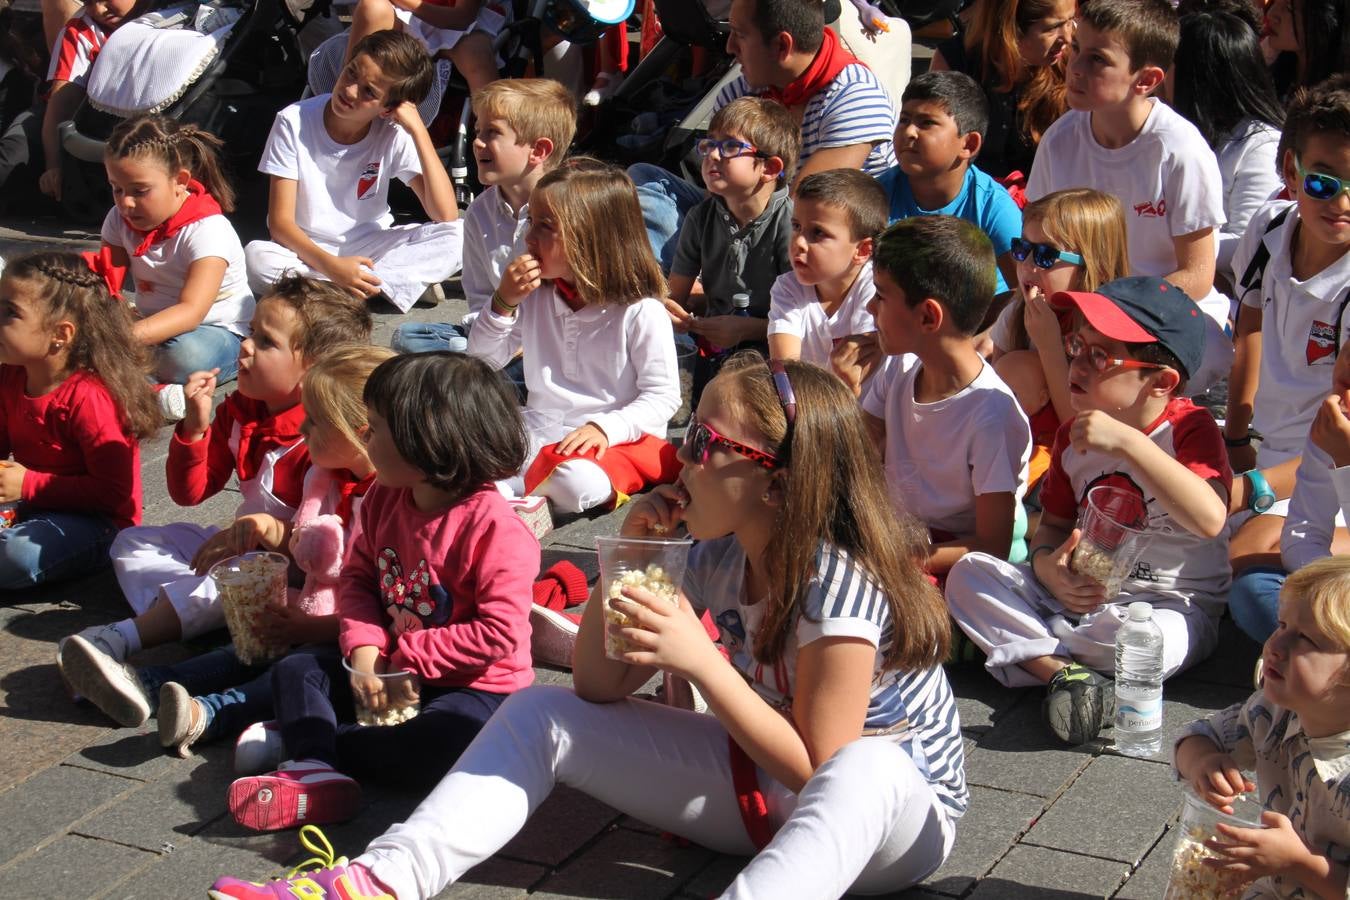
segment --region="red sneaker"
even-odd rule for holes
[[[274,831],[306,824],[328,824],[350,820],[358,810],[361,799],[361,789],[356,781],[321,762],[309,760],[286,762],[277,770],[268,774],[236,779],[228,789],[228,806],[236,822],[246,828],[257,831]]]

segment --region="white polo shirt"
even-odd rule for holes
[[[829,369],[835,340],[855,334],[871,333],[876,330],[873,318],[866,308],[873,296],[872,264],[869,260],[862,268],[841,302],[831,315],[826,314],[814,287],[801,284],[793,271],[786,272],[776,279],[771,289],[768,334],[787,334],[801,339],[801,360]]]
[[[465,327],[472,323],[489,301],[492,294],[497,288],[505,268],[511,261],[525,252],[524,236],[528,226],[528,202],[513,212],[498,187],[494,184],[472,201],[465,212],[462,284],[469,310],[463,321]]]

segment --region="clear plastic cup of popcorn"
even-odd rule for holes
[[[248,665],[279,658],[290,649],[289,643],[269,640],[261,628],[263,615],[268,607],[283,607],[287,602],[287,588],[288,558],[279,553],[258,551],[243,554],[217,563],[207,573],[215,584],[222,603],[225,619],[239,660]]]
[[[1241,828],[1262,828],[1260,821],[1261,807],[1259,803],[1244,796],[1233,801],[1234,814],[1223,813],[1187,789],[1178,827],[1170,878],[1163,900],[1200,900],[1237,895],[1229,893],[1245,884],[1245,877],[1240,873],[1213,868],[1204,864],[1205,859],[1220,858],[1220,854],[1204,845],[1207,840],[1229,840],[1215,827],[1221,823]]]
[[[353,697],[357,724],[364,726],[391,726],[400,724],[417,716],[420,711],[420,678],[413,670],[401,670],[383,673],[372,673],[384,683],[387,704],[383,711],[377,712],[364,705],[358,695]],[[349,674],[358,673],[345,658],[342,663]]]
[[[1080,511],[1077,526],[1081,533],[1080,541],[1073,552],[1069,565],[1075,572],[1093,579],[1104,587],[1108,602],[1119,594],[1123,582],[1135,568],[1149,540],[1147,510],[1144,499],[1139,493],[1111,485],[1100,485],[1089,490],[1085,503]]]
[[[611,625],[630,626],[629,617],[613,607],[612,601],[622,596],[623,587],[641,587],[674,605],[678,603],[678,588],[682,581],[692,541],[687,539],[675,540],[642,539],[618,537],[599,537],[597,541],[601,588],[606,622]],[[620,661],[624,653],[640,649],[621,636],[607,629],[605,639],[606,656]]]

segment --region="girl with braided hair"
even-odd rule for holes
[[[115,129],[106,146],[105,165],[115,204],[102,225],[102,240],[115,266],[127,267],[134,282],[136,318],[132,331],[141,344],[154,348],[153,379],[161,385],[157,394],[166,419],[181,420],[185,408],[184,385],[193,372],[215,371],[219,382],[227,382],[236,375],[238,353],[254,310],[254,298],[248,286],[242,244],[224,213],[234,210],[234,193],[225,176],[219,155],[221,140],[206,131],[158,115],[129,118]]]
[[[118,530],[140,522],[142,506],[138,440],[154,433],[161,420],[146,378],[146,352],[133,337],[131,315],[125,306],[113,302],[101,281],[76,254],[39,252],[11,262],[0,279],[0,458],[14,457],[0,463],[0,504],[15,505],[9,526],[0,528],[0,590],[11,590],[86,574],[109,565],[109,547]]]

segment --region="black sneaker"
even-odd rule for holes
[[[1049,728],[1063,741],[1074,746],[1086,743],[1096,738],[1102,729],[1114,716],[1114,682],[1081,664],[1073,663],[1055,673],[1050,682],[1041,708]]]

